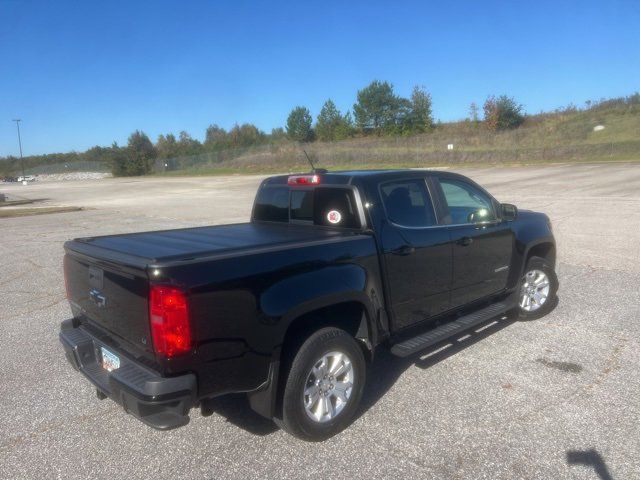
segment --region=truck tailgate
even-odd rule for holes
[[[114,336],[115,341],[125,340],[136,352],[131,352],[132,348],[126,348],[132,353],[143,354],[143,356],[154,357],[150,332],[148,308],[148,277],[144,268],[113,263],[105,259],[106,255],[100,255],[100,249],[94,248],[90,255],[77,242],[68,242],[65,246],[65,275],[68,296],[75,316],[106,331]]]

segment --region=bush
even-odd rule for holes
[[[516,128],[524,122],[523,107],[512,98],[504,95],[497,98],[491,95],[484,104],[484,119],[486,127],[490,130],[495,131]]]
[[[136,176],[151,173],[157,153],[153,145],[147,135],[137,130],[129,136],[127,147],[114,152],[112,160],[112,174],[115,176]]]

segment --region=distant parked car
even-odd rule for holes
[[[3,178],[3,182],[16,182],[17,180],[17,178],[8,176]]]
[[[18,182],[22,182],[26,181],[27,182],[31,182],[36,181],[36,177],[32,175],[27,175],[25,176],[19,176],[17,179]]]

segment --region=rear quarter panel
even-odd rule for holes
[[[197,342],[196,355],[181,366],[179,359],[170,367],[175,373],[195,365],[203,391],[199,392],[200,396],[255,390],[267,379],[270,363],[279,357],[279,349],[289,324],[298,316],[321,307],[345,301],[360,301],[368,311],[370,319],[375,318],[382,303],[379,266],[375,243],[372,237],[367,235],[353,235],[326,242],[292,247],[266,252],[248,252],[227,258],[215,258],[158,267],[162,275],[187,288],[190,298],[191,317]]]

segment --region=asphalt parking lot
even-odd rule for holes
[[[259,177],[192,177],[92,180],[0,186],[1,193],[45,200],[41,205],[82,206],[86,211],[0,219],[0,465],[0,478],[349,478],[599,478],[640,479],[640,164],[597,164],[591,165],[456,169],[480,182],[500,200],[550,214],[558,244],[560,303],[551,315],[526,323],[505,319],[447,348],[402,361],[381,351],[374,364],[361,415],[347,431],[321,444],[312,444],[293,439],[251,411],[242,395],[213,400],[209,416],[194,410],[189,426],[169,432],[156,432],[130,417],[111,401],[99,401],[89,383],[66,363],[57,339],[59,322],[71,314],[65,300],[61,265],[63,241],[73,237],[246,221]]]

